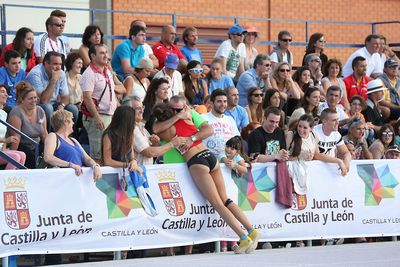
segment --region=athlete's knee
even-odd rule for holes
[[[227,207],[232,203],[234,202],[229,198],[228,198],[225,202],[224,204],[226,208]]]

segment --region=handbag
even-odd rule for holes
[[[106,83],[104,88],[101,94],[99,99],[97,101],[97,99],[92,97],[92,100],[96,108],[97,111],[99,106],[99,105],[107,87],[107,83]],[[88,117],[93,117],[89,110],[88,109],[85,103],[85,101],[83,101],[81,105],[81,110],[82,114]]]

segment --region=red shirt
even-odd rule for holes
[[[32,47],[31,51],[31,55],[27,62],[26,74],[35,66],[37,65],[36,56]],[[0,61],[0,66],[4,66],[5,64],[5,52],[9,50],[15,50],[14,46],[11,42],[10,44],[6,45],[3,50],[1,54]]]
[[[361,81],[359,85],[357,85],[357,81],[353,73],[351,75],[343,79],[344,84],[345,83],[347,95],[349,102],[354,95],[361,95],[365,102],[367,98],[367,83],[372,80],[370,77],[366,76],[362,77]]]
[[[153,45],[152,49],[154,54],[157,58],[159,62],[159,65],[158,69],[161,70],[164,66],[165,57],[169,54],[175,54],[177,55],[179,59],[184,59],[184,57],[177,45],[172,44],[170,49],[165,46],[161,41],[160,41]]]

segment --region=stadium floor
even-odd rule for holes
[[[400,242],[381,242],[379,243],[349,244],[342,245],[294,248],[270,249],[258,250],[250,255],[235,255],[231,252],[226,253],[210,254],[198,254],[187,256],[159,257],[135,259],[115,261],[97,262],[63,265],[56,266],[72,266],[76,267],[99,266],[122,267],[133,266],[168,266],[172,267],[181,266],[188,266],[192,267],[199,266],[297,266],[374,266],[400,266]]]

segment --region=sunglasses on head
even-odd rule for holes
[[[202,68],[194,68],[190,70],[194,73],[203,73],[204,69]]]
[[[262,97],[265,95],[262,93],[257,93],[259,94],[255,93],[253,94],[251,95],[253,96],[258,97]]]
[[[281,69],[278,71],[283,72],[288,72],[289,74],[290,70],[291,69]]]
[[[292,39],[281,39],[281,41],[286,42],[292,42]]]

